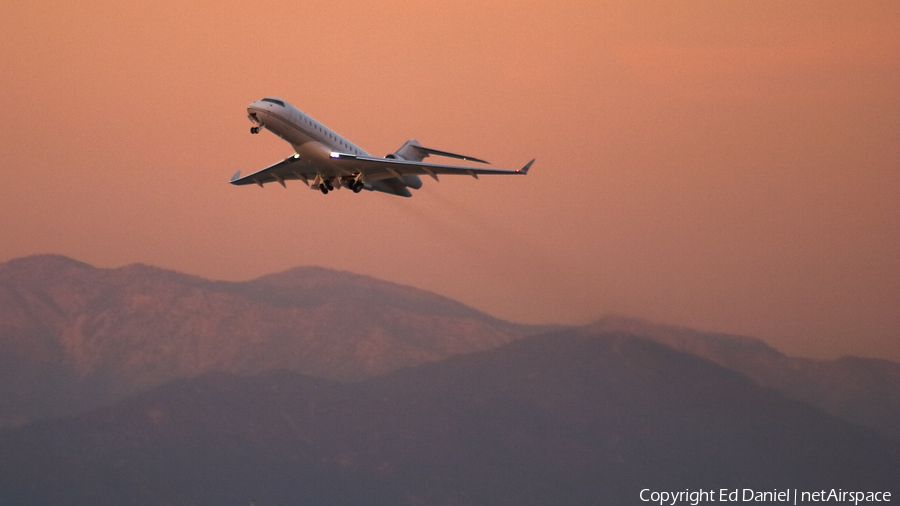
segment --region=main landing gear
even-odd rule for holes
[[[327,194],[334,189],[334,184],[331,180],[327,179],[323,179],[321,183],[318,184],[318,188],[323,194]],[[356,181],[351,183],[344,183],[345,186],[349,188],[355,193],[359,193],[363,189],[365,185],[362,181]]]

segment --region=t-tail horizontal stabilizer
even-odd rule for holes
[[[468,161],[472,161],[487,164],[490,162],[473,157],[453,153],[424,147],[419,145],[414,145],[415,149],[427,154],[428,155],[435,155],[459,159]]]
[[[473,157],[425,147],[421,146],[416,139],[410,139],[399,149],[391,155],[386,156],[395,160],[398,157],[405,160],[420,162],[430,155],[436,155],[481,163],[490,164],[487,161]]]

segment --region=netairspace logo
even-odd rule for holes
[[[836,489],[812,491],[801,491],[797,489],[769,490],[763,491],[747,488],[741,489],[709,489],[674,491],[654,491],[650,489],[643,489],[640,493],[641,501],[657,504],[661,506],[675,506],[681,504],[688,504],[692,506],[697,506],[701,503],[712,502],[726,503],[747,502],[754,502],[775,503],[782,502],[795,505],[801,504],[824,503],[851,503],[855,505],[871,503],[891,502],[891,492],[879,491],[845,491],[841,489]]]

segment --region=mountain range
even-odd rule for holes
[[[428,292],[353,274],[317,268],[300,268],[246,282],[212,281],[143,265],[132,265],[117,269],[98,269],[62,256],[46,255],[14,260],[0,265],[0,422],[8,426],[34,419],[72,414],[98,407],[177,378],[187,378],[213,371],[247,374],[283,369],[344,381],[359,380],[399,368],[459,354],[489,349],[546,329],[503,322],[448,299]]]
[[[569,331],[526,338],[492,350],[453,357],[349,384],[282,371],[244,377],[221,372],[169,383],[111,406],[74,418],[41,422],[0,432],[0,501],[5,504],[184,505],[294,504],[636,504],[640,490],[731,489],[894,490],[900,462],[900,443],[851,425],[757,385],[749,379],[710,362],[644,339],[616,334],[585,335]]]
[[[0,263],[0,418],[0,504],[246,504],[254,498],[260,504],[593,504],[635,502],[641,489],[839,487],[892,490],[900,467],[900,363],[853,357],[824,361],[785,356],[758,339],[683,329],[613,316],[583,327],[530,326],[501,321],[438,295],[354,274],[318,268],[301,268],[245,282],[212,281],[143,265],[103,270],[60,256],[44,255]]]

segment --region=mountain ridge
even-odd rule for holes
[[[72,418],[48,421],[0,432],[0,501],[24,505],[81,501],[96,504],[240,505],[255,497],[262,504],[550,504],[636,503],[640,489],[681,490],[688,488],[834,488],[896,491],[896,469],[900,464],[900,443],[840,420],[760,386],[747,377],[696,356],[646,339],[617,333],[593,334],[567,330],[520,339],[496,348],[409,367],[355,383],[335,382],[287,371],[273,371],[248,377],[215,371],[193,379],[177,379],[116,404]]]
[[[245,282],[212,281],[138,263],[115,269],[100,269],[57,255],[44,255],[0,263],[0,359],[9,366],[0,371],[0,405],[0,419],[14,424],[26,419],[69,414],[100,405],[178,377],[190,377],[213,370],[246,373],[281,368],[350,381],[371,376],[401,366],[495,346],[543,329],[503,322],[451,300],[424,291],[349,273],[332,273],[337,283],[327,284],[329,271],[319,268],[291,270],[286,276],[271,275]],[[15,383],[31,385],[32,391],[49,401],[42,404],[26,399]],[[313,282],[297,283],[297,277]]]
[[[440,295],[365,276],[317,267],[300,267],[242,282],[213,281],[138,263],[114,269],[100,269],[60,255],[41,255],[0,263],[0,426],[20,425],[36,419],[74,414],[116,401],[176,378],[190,378],[213,371],[252,374],[280,368],[340,381],[359,381],[395,370],[453,356],[487,350],[529,336],[564,327],[523,325],[502,321]],[[900,363],[861,358],[822,361],[786,356],[757,338],[702,332],[622,317],[606,317],[579,329],[583,333],[617,332],[645,338],[705,359],[745,375],[757,383],[856,424],[869,427],[900,441]]]
[[[650,323],[639,319],[607,317],[582,328],[582,332],[620,332],[647,338],[659,343],[687,352],[747,376],[762,386],[775,389],[790,398],[805,402],[839,418],[873,429],[900,442],[900,364],[888,360],[847,356],[829,361],[787,356],[760,340],[751,337],[699,332],[694,330]]]

